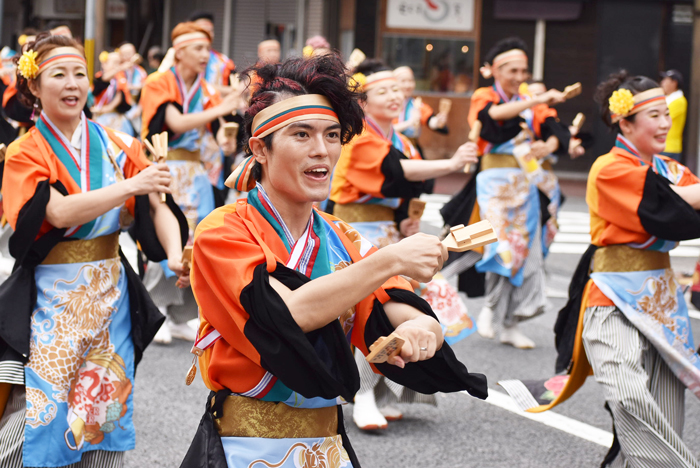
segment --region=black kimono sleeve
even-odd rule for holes
[[[526,121],[520,116],[504,121],[498,121],[491,118],[489,114],[489,110],[495,103],[489,102],[478,114],[478,119],[482,124],[482,128],[480,134],[481,138],[493,144],[500,144],[508,141],[514,138],[521,130],[520,123]]]
[[[700,238],[700,213],[681,198],[670,186],[670,182],[664,177],[659,175],[649,168],[646,175],[643,194],[637,213],[644,229],[650,234],[662,239],[673,241],[680,241]]]
[[[390,198],[398,197],[408,199],[418,197],[426,191],[425,181],[408,181],[405,177],[401,162],[402,159],[407,159],[405,155],[395,147],[391,146],[389,152],[382,162],[381,167],[381,171],[384,176],[384,181],[381,188],[381,192],[385,197]]]
[[[559,143],[558,149],[553,153],[558,156],[568,156],[569,144],[571,137],[570,130],[555,117],[547,117],[540,127],[541,138],[544,142],[551,136],[555,136]]]

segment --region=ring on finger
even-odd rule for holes
[[[426,347],[422,347],[421,346],[420,351],[427,352],[428,350],[428,348]]]

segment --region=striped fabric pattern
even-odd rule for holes
[[[26,397],[23,385],[14,386],[3,415],[0,421],[0,460],[0,466],[4,468],[20,468],[24,467],[22,455],[23,449],[26,406]],[[80,462],[69,465],[62,468],[121,468],[124,464],[124,452],[110,452],[98,450],[85,453]]]
[[[21,362],[15,361],[0,361],[0,382],[10,383],[16,385],[24,385],[24,366]]]
[[[588,359],[593,369],[596,381],[603,386],[606,400],[611,410],[621,450],[611,466],[622,467],[641,466],[651,468],[700,468],[700,463],[682,440],[685,406],[685,388],[649,341],[635,328],[616,306],[586,308],[584,319],[583,341]]]

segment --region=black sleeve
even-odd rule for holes
[[[430,360],[413,363],[407,363],[404,369],[385,363],[376,365],[377,369],[388,378],[406,387],[423,394],[433,394],[437,392],[454,392],[466,390],[474,397],[485,399],[488,395],[487,379],[483,374],[469,373],[465,365],[458,360],[448,344],[444,343],[442,347]],[[375,301],[373,310],[365,326],[365,342],[372,344],[380,337],[389,335],[394,329],[384,311],[383,305],[379,301]],[[425,314],[437,319],[427,302],[411,291],[396,289],[386,290],[392,300],[410,305]]]
[[[593,257],[598,247],[591,244],[582,256],[576,269],[571,279],[568,292],[568,300],[566,304],[558,313],[554,327],[555,339],[555,345],[557,352],[557,358],[555,364],[555,372],[558,374],[571,368],[577,328],[578,327],[581,305],[585,288],[590,276],[590,268]]]
[[[149,199],[148,195],[135,196],[134,219],[134,223],[129,229],[129,233],[133,239],[139,243],[141,249],[149,260],[157,262],[167,259],[167,255],[160,243],[158,239],[154,223],[151,216]],[[179,207],[173,200],[172,195],[168,194],[166,197],[166,203],[168,207],[173,213],[178,221],[180,232],[182,246],[184,247],[189,237],[189,230],[187,220]]]
[[[34,277],[34,269],[57,243],[63,240],[65,229],[53,229],[35,241],[45,218],[46,206],[49,202],[51,185],[47,179],[39,183],[32,198],[20,210],[15,231],[9,241],[10,252],[16,260],[13,273],[0,287],[0,361],[12,360],[26,363],[29,355],[30,347],[31,318],[37,295],[36,284]],[[57,182],[54,187],[64,195],[68,192],[61,183]]]
[[[109,81],[105,81],[103,80],[99,77],[95,77],[93,81],[93,90],[92,92],[94,96],[98,96],[99,95],[105,90],[109,87],[110,83]]]
[[[173,139],[175,134],[167,128],[165,120],[166,110],[168,105],[172,105],[181,112],[183,111],[182,105],[174,102],[165,102],[159,106],[155,114],[148,124],[148,133],[146,138],[150,140],[154,134],[159,134],[164,131],[167,131],[169,141]]]
[[[134,366],[138,365],[146,348],[150,343],[164,321],[165,317],[153,302],[149,294],[138,275],[133,269],[120,249],[120,255],[127,279],[132,332],[132,339],[134,346]]]
[[[480,171],[481,158],[479,158],[476,171],[469,180],[462,190],[453,196],[451,200],[444,205],[440,210],[441,215],[445,224],[451,226],[456,226],[460,224],[467,225],[471,217],[476,204],[477,197],[476,186],[476,174]]]
[[[424,181],[411,182],[406,179],[400,160],[407,159],[403,153],[391,145],[388,155],[382,160],[381,171],[384,176],[384,182],[381,188],[381,192],[386,198],[399,197],[408,199],[418,197],[424,190]]]
[[[338,320],[310,333],[304,333],[295,321],[283,300],[270,285],[265,262],[255,268],[252,282],[242,290],[240,298],[241,304],[250,317],[244,328],[244,333],[259,353],[262,367],[280,379],[286,386],[307,398],[320,397],[332,399],[340,395],[350,402],[359,388],[359,374],[348,341]],[[310,281],[308,277],[279,263],[271,276],[293,290]]]
[[[541,127],[541,139],[545,141],[551,136],[555,136],[559,142],[559,148],[553,153],[559,156],[566,156],[568,153],[571,135],[569,129],[556,118],[554,117],[547,117]]]
[[[33,112],[32,108],[26,106],[21,103],[16,95],[9,99],[6,106],[4,107],[5,115],[9,118],[21,123],[29,123],[33,124],[31,117]]]
[[[121,96],[121,101],[120,103],[115,110],[120,114],[124,114],[130,110],[132,106],[128,103],[123,91],[120,92]]]
[[[504,121],[497,121],[491,118],[488,112],[490,108],[494,103],[490,101],[478,114],[478,119],[482,124],[482,128],[480,133],[480,137],[489,142],[495,144],[503,143],[510,140],[519,134],[521,130],[520,123],[526,121],[520,116]]]
[[[17,130],[4,118],[0,115],[0,143],[5,144],[7,146],[15,140],[17,136]],[[0,181],[3,175],[0,172]]]
[[[637,213],[643,228],[650,234],[662,239],[672,241],[679,241],[700,238],[700,213],[694,209],[679,196],[670,186],[670,182],[664,177],[657,174],[650,167],[647,173],[642,198]]]

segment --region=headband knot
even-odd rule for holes
[[[235,170],[231,173],[225,182],[226,186],[239,192],[248,192],[254,188],[256,184],[256,180],[251,175],[255,162],[254,156],[249,156],[237,166]]]
[[[18,71],[26,80],[33,79],[37,76],[39,69],[36,60],[38,53],[32,50],[28,50],[23,53],[18,62]]]

